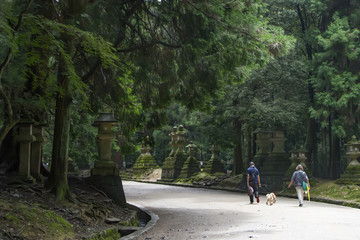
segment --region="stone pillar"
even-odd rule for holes
[[[120,174],[119,169],[116,164],[111,158],[112,155],[111,150],[111,143],[115,136],[112,132],[113,127],[117,122],[115,118],[109,113],[102,113],[97,120],[96,119],[93,125],[98,128],[98,135],[96,136],[96,140],[98,149],[99,159],[95,163],[94,167],[91,171],[91,175],[110,176],[112,175],[117,176]]]
[[[276,130],[274,131],[273,132],[273,138],[271,140],[273,144],[273,151],[272,149],[271,153],[286,153],[285,150],[285,141],[288,139],[284,137],[284,132],[280,130]]]
[[[32,130],[33,122],[29,120],[21,120],[18,124],[18,134],[15,138],[15,139],[19,144],[19,167],[18,172],[19,176],[25,180],[33,181],[34,183],[34,178],[31,177],[30,172],[31,147],[31,143],[35,141],[36,138],[32,135]]]
[[[176,142],[177,150],[175,154],[175,162],[174,175],[174,179],[176,179],[179,175],[183,167],[185,160],[186,162],[186,157],[183,147],[184,149],[185,143],[185,137],[186,133],[185,133],[183,125],[179,125],[176,137]]]
[[[269,137],[270,133],[266,131],[263,131],[259,130],[255,132],[256,134],[256,139],[255,141],[257,145],[257,151],[255,156],[254,157],[254,162],[258,169],[261,170],[261,168],[264,162],[266,161],[267,157],[271,151],[271,139],[270,135]],[[248,166],[248,164],[246,164],[246,169]]]
[[[174,126],[169,136],[171,139],[170,143],[169,144],[171,145],[172,149],[169,155],[165,160],[162,167],[161,181],[170,181],[174,180],[175,159],[175,154],[177,150],[177,145],[176,141],[177,135],[177,128],[178,127]]]
[[[170,146],[171,144],[172,149],[169,155],[170,156],[174,156],[177,150],[176,135],[177,137],[177,128],[178,127],[174,126],[170,134],[169,135],[171,139]]]
[[[176,137],[176,143],[177,149],[175,154],[183,154],[184,152],[184,148],[183,150],[185,143],[185,133],[184,129],[182,125],[180,125],[177,132]]]
[[[44,181],[43,177],[40,172],[41,163],[42,157],[42,144],[47,141],[46,137],[44,135],[44,124],[40,124],[38,125],[34,125],[32,130],[32,134],[35,138],[35,140],[31,145],[31,153],[30,172],[31,176],[35,178],[38,182],[42,183]]]

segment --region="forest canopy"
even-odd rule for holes
[[[304,146],[308,152],[314,175],[329,178],[337,178],[346,166],[343,151],[345,142],[359,133],[359,72],[360,48],[359,44],[360,4],[357,0],[342,1],[336,0],[248,0],[244,1],[192,0],[159,1],[135,0],[63,0],[51,1],[29,0],[6,0],[0,2],[0,124],[1,166],[9,166],[14,156],[7,149],[11,144],[16,124],[25,119],[45,125],[48,142],[44,147],[43,161],[52,163],[47,186],[55,191],[60,199],[69,196],[67,185],[67,162],[69,157],[75,160],[79,166],[89,167],[94,163],[97,153],[95,141],[96,129],[91,125],[100,112],[111,112],[118,121],[116,131],[115,154],[119,165],[125,159],[132,162],[144,136],[152,136],[154,156],[160,165],[168,153],[168,134],[174,125],[184,124],[192,139],[205,154],[211,144],[219,145],[224,160],[232,162],[234,173],[239,174],[254,154],[254,132],[260,129],[268,131],[280,128],[287,133],[288,150]]]

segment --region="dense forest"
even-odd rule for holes
[[[305,146],[313,177],[337,179],[347,166],[344,144],[354,135],[360,137],[359,121],[360,113],[359,69],[360,63],[360,2],[356,0],[225,0],[57,0],[51,1],[29,0],[0,0],[0,167],[2,172],[14,171],[16,151],[10,151],[15,136],[14,127],[25,119],[44,126],[47,141],[43,148],[43,164],[50,164],[47,188],[54,189],[60,199],[67,196],[67,162],[71,157],[81,169],[92,167],[97,157],[95,138],[97,129],[91,125],[101,112],[111,112],[117,120],[113,157],[120,166],[132,166],[144,137],[151,136],[153,155],[160,167],[170,150],[169,134],[173,126],[183,124],[188,134],[187,138],[197,145],[200,151],[199,158],[205,161],[210,158],[210,147],[213,143],[218,147],[220,156],[235,174],[239,174],[253,157],[256,148],[254,131],[281,129],[286,133],[288,151]]]

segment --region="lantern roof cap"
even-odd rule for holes
[[[191,140],[190,145],[189,143],[186,147],[191,148],[195,148],[198,147],[194,144],[193,143]]]
[[[102,122],[109,122],[114,123],[118,122],[116,118],[114,117],[112,113],[100,113],[98,118],[96,119],[95,120],[93,125],[95,126]]]

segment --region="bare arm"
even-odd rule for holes
[[[288,186],[289,189],[292,185],[293,183],[293,181],[292,179]]]
[[[261,187],[260,176],[258,174],[257,178],[258,178],[259,187]]]

